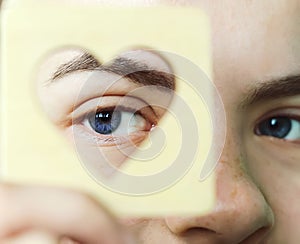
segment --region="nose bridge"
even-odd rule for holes
[[[203,216],[188,217],[180,218],[174,217],[170,218],[166,218],[166,223],[171,231],[178,234],[188,233],[190,229],[198,230],[199,236],[203,236],[207,235],[211,239],[212,243],[237,243],[259,232],[260,233],[273,225],[273,215],[263,195],[247,174],[243,168],[240,152],[237,143],[233,140],[232,136],[226,139],[225,146],[215,171],[216,183],[216,205],[213,211]]]

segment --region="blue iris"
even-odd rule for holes
[[[266,120],[265,120],[258,125],[258,131],[260,135],[270,136],[278,138],[283,138],[287,136],[290,132],[292,127],[292,122],[290,118],[284,117],[273,117]]]
[[[116,130],[120,124],[121,120],[121,112],[116,110],[111,110],[107,111],[101,111],[97,112],[91,116],[90,115],[89,122],[91,126],[97,133],[102,134],[110,134]]]

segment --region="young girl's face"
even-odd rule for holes
[[[300,239],[300,234],[297,227],[300,217],[299,199],[300,195],[300,76],[300,37],[299,18],[300,2],[295,0],[270,2],[271,1],[249,1],[239,2],[227,0],[220,2],[204,1],[123,1],[122,5],[154,5],[159,3],[168,4],[188,5],[196,8],[202,7],[210,17],[212,28],[213,64],[213,81],[222,97],[227,117],[227,136],[224,149],[216,169],[217,191],[217,204],[215,209],[205,216],[183,217],[168,217],[121,220],[138,233],[143,243],[297,243]],[[86,135],[98,135],[108,158],[122,163],[122,155],[117,154],[109,145],[114,139],[107,139],[112,130],[122,133],[122,128],[119,122],[121,116],[133,118],[129,136],[136,145],[142,141],[155,123],[160,119],[165,111],[158,109],[144,109],[142,113],[132,116],[132,112],[144,106],[142,99],[129,98],[123,102],[123,109],[113,116],[110,109],[120,102],[116,94],[138,88],[141,84],[128,81],[123,81],[110,88],[110,96],[105,96],[103,102],[105,109],[97,111],[98,121],[87,118],[79,123]],[[57,109],[49,112],[54,123],[68,135],[72,128],[79,125],[67,121],[68,103],[72,104],[74,99],[73,94],[77,94],[81,81],[91,74],[88,70],[56,78],[61,80],[52,86],[51,91],[56,96],[50,96],[46,103]],[[153,65],[160,71],[169,72],[170,68],[166,62],[155,54],[140,50],[140,56],[134,58],[136,63]],[[53,76],[59,65],[72,62],[84,54],[77,51],[69,51],[61,54],[59,63],[54,59],[48,65],[44,75]],[[89,0],[85,4],[122,4],[118,1],[104,1]],[[102,73],[102,79],[108,81],[115,78],[113,74]],[[91,89],[89,95],[104,88],[103,84]],[[172,98],[167,94],[163,94],[159,91],[152,96]],[[114,129],[104,124],[106,120],[113,121]],[[68,92],[62,88],[62,82],[69,84]]]

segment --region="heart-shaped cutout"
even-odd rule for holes
[[[164,135],[160,133],[161,139],[152,144],[149,135],[154,132],[156,127],[171,103],[175,88],[175,77],[168,61],[156,52],[144,49],[139,49],[123,52],[110,62],[102,63],[92,54],[81,48],[59,49],[47,56],[41,66],[38,76],[38,94],[43,108],[51,122],[72,142],[83,164],[90,174],[97,179],[101,178],[112,179],[136,150],[144,155],[142,161],[155,157],[164,147]]]

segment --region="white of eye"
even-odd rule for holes
[[[143,131],[146,129],[147,125],[147,121],[140,115],[132,112],[122,111],[121,112],[121,121],[117,129],[111,133],[113,134],[111,135],[118,135],[122,136],[131,134],[138,131]]]
[[[300,138],[300,121],[295,120],[291,120],[291,127],[290,131],[284,138],[284,139],[289,140],[299,140]]]

